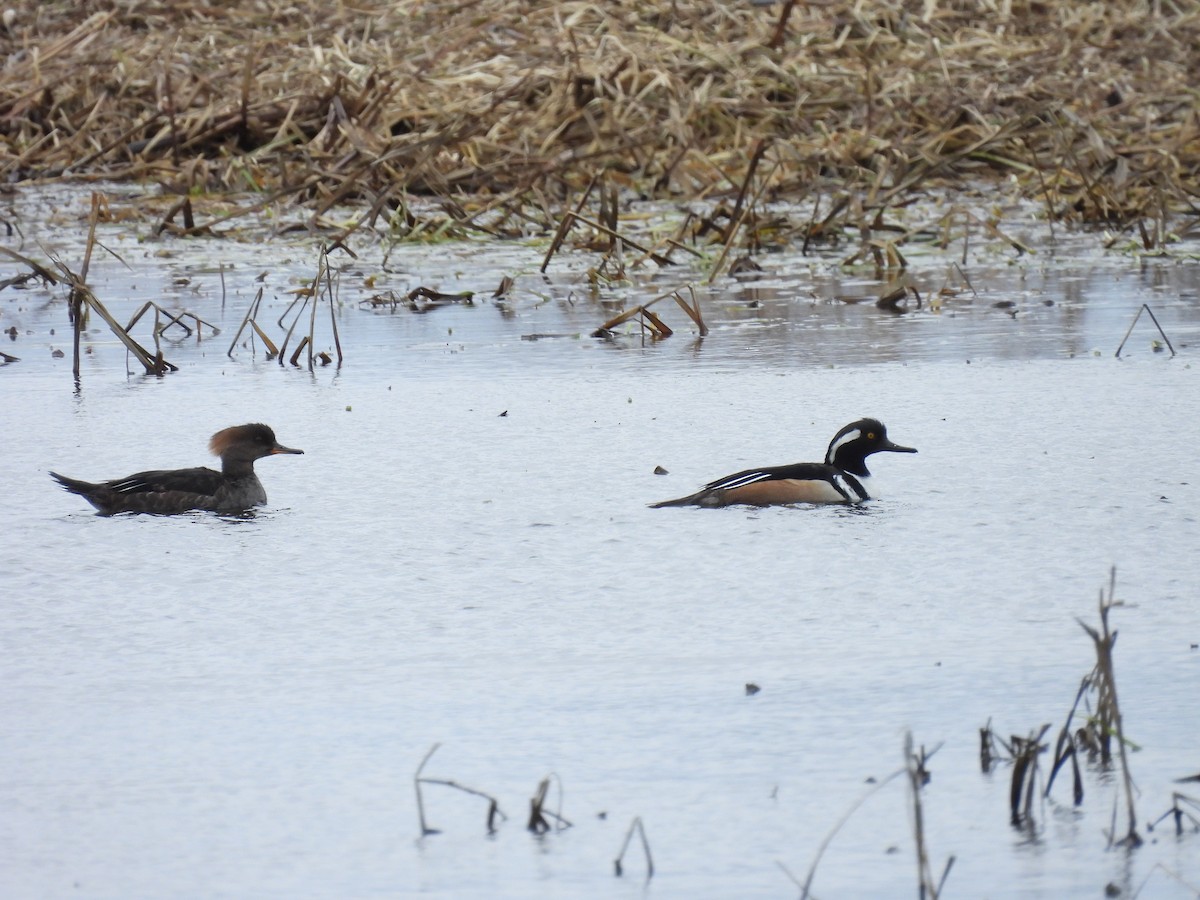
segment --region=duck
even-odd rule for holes
[[[830,443],[823,463],[804,463],[744,470],[713,481],[697,492],[684,497],[651,504],[651,508],[692,506],[715,508],[737,505],[767,506],[803,503],[822,504],[834,503],[855,504],[873,498],[869,488],[870,473],[866,464],[867,457],[877,452],[916,453],[916,449],[891,442],[883,422],[873,418],[862,418],[847,425],[836,433]]]
[[[209,451],[221,459],[221,471],[200,467],[182,469],[145,471],[123,478],[94,483],[64,476],[52,471],[48,474],[66,490],[83,497],[103,515],[127,513],[175,514],[198,510],[232,513],[244,512],[267,502],[266,492],[254,469],[255,460],[268,456],[286,454],[301,455],[304,451],[279,444],[273,429],[263,423],[251,423],[226,428],[214,434],[209,441]]]

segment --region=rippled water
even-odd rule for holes
[[[676,308],[662,310],[678,334],[655,345],[630,332],[609,343],[586,337],[611,312],[589,295],[576,262],[540,279],[540,248],[507,247],[464,264],[462,247],[405,248],[382,278],[397,286],[489,291],[504,273],[520,275],[514,298],[414,312],[361,310],[351,300],[368,263],[343,274],[345,367],[308,372],[225,351],[264,270],[273,319],[309,261],[302,252],[209,244],[198,249],[232,258],[224,313],[214,268],[147,251],[94,262],[93,284],[122,320],[150,295],[189,307],[226,329],[217,339],[163,347],[182,371],[161,379],[125,374],[125,353],[97,332],[75,392],[61,295],[0,293],[0,316],[20,330],[0,379],[6,424],[5,614],[0,630],[0,854],[0,895],[15,897],[340,897],[421,893],[432,897],[784,897],[799,894],[778,863],[802,880],[827,835],[872,785],[899,768],[905,731],[936,752],[922,800],[934,869],[955,856],[945,896],[1097,897],[1109,883],[1146,897],[1194,897],[1200,835],[1144,830],[1200,765],[1197,473],[1200,401],[1192,350],[1200,323],[1197,266],[1170,262],[974,269],[974,294],[899,316],[840,299],[877,288],[786,259],[756,282],[701,292],[712,333],[701,342]],[[977,729],[990,719],[1001,736],[1061,723],[1094,659],[1077,617],[1095,625],[1098,589],[1118,565],[1117,666],[1145,848],[1105,851],[1117,780],[1091,767],[1083,806],[1072,808],[1066,782],[1039,808],[1033,832],[1008,826],[1008,768],[980,775]],[[49,481],[47,468],[90,479],[203,462],[206,436],[229,423],[262,419],[307,455],[260,462],[271,505],[251,517],[101,517]],[[859,415],[875,415],[919,455],[874,457],[885,498],[860,508],[652,510],[645,506],[744,467],[820,458],[833,431]],[[911,895],[917,882],[908,801],[899,779],[880,789],[846,822],[820,861],[813,887],[819,897]],[[443,833],[420,839],[412,778],[423,755],[440,742],[424,773],[493,794],[510,819],[487,837],[484,801],[441,787],[425,788],[426,817]],[[550,772],[563,787],[562,813],[575,827],[536,838],[524,830],[529,796]],[[634,816],[644,821],[656,869],[647,892],[639,849],[618,881],[611,865]],[[1141,321],[1122,361],[1111,356],[1141,303],[1150,302],[1180,355],[1152,352],[1153,326]],[[947,276],[929,265],[915,273],[926,296]],[[624,289],[653,296],[662,277]]]

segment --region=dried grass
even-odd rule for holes
[[[0,172],[7,183],[69,178],[159,181],[171,196],[257,193],[254,203],[174,207],[163,226],[183,212],[185,234],[277,202],[300,203],[315,217],[343,202],[363,210],[355,227],[404,210],[408,194],[438,198],[449,221],[500,235],[557,224],[554,210],[601,173],[639,195],[663,198],[741,197],[760,150],[755,192],[772,198],[827,201],[832,217],[810,223],[813,229],[863,221],[935,184],[941,189],[1010,176],[1056,220],[1136,229],[1149,245],[1164,240],[1178,215],[1196,216],[1200,163],[1197,86],[1200,82],[1200,6],[1190,0],[1128,0],[1084,4],[1055,0],[887,0],[839,3],[564,2],[544,5],[506,0],[359,0],[353,4],[271,0],[233,4],[134,0],[108,5],[20,0],[0,27]]]

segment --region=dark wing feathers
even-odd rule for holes
[[[222,474],[206,467],[177,470],[160,470],[137,473],[126,478],[105,482],[102,487],[114,492],[122,494],[145,493],[160,493],[178,491],[194,495],[214,495],[222,483]]]
[[[773,480],[821,480],[836,484],[833,480],[836,471],[832,466],[816,463],[798,463],[789,465],[746,470],[726,476],[705,486],[704,491],[719,489],[731,489],[754,483]]]

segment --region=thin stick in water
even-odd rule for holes
[[[1176,354],[1171,343],[1148,304],[1143,303],[1139,309],[1120,344],[1117,349],[1115,356],[1120,359],[1121,352],[1132,332],[1143,311],[1149,315],[1155,326],[1158,330],[1171,354],[1173,358]]]
[[[615,875],[620,878],[623,874],[622,861],[631,841],[635,831],[639,834],[647,864],[647,871],[646,878],[648,882],[654,874],[654,867],[650,849],[642,820],[639,815],[633,819],[626,835],[618,856],[614,862]]]

